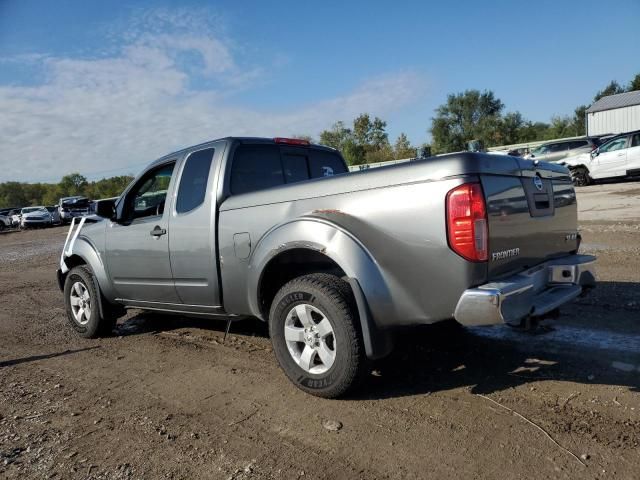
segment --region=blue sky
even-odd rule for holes
[[[54,181],[67,172],[77,170],[91,178],[138,171],[144,163],[172,150],[224,135],[283,135],[306,133],[315,136],[337,120],[351,121],[359,112],[370,112],[387,120],[391,141],[403,130],[416,145],[427,140],[433,110],[446,100],[446,95],[472,88],[493,90],[510,111],[519,110],[527,119],[548,121],[552,115],[568,115],[612,79],[627,83],[640,69],[637,53],[640,42],[640,1],[620,0],[613,9],[600,2],[581,1],[529,2],[498,1],[398,2],[260,2],[146,1],[113,2],[69,0],[47,1],[0,0],[0,180]]]

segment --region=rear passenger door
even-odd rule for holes
[[[217,265],[216,217],[217,213],[216,204],[215,180],[225,144],[221,142],[207,148],[189,153],[182,163],[178,176],[175,197],[169,221],[169,253],[175,288],[181,302],[186,305],[220,308],[220,298]]]

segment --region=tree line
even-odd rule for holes
[[[534,122],[526,120],[520,112],[504,112],[505,105],[492,91],[466,90],[465,92],[448,95],[447,101],[435,110],[435,115],[431,120],[431,144],[412,145],[405,133],[400,133],[392,145],[386,130],[387,122],[380,118],[364,113],[356,117],[350,125],[341,120],[319,134],[319,143],[339,149],[349,165],[356,165],[416,157],[419,149],[426,147],[434,154],[464,150],[468,141],[479,140],[487,147],[521,143],[584,135],[586,131],[585,118],[586,105],[579,105],[571,116],[553,116],[550,122]],[[55,205],[61,197],[81,195],[94,199],[118,196],[133,178],[127,175],[89,181],[78,172],[63,177],[58,184],[10,182],[0,183],[0,208],[34,205]],[[640,72],[625,86],[614,80],[594,95],[594,102],[605,96],[636,90],[640,90]],[[310,135],[301,134],[294,137],[316,142]]]
[[[467,90],[463,93],[449,95],[446,103],[438,107],[431,128],[433,153],[441,153],[463,150],[469,140],[480,140],[487,147],[522,143],[585,135],[586,131],[586,111],[589,105],[581,105],[575,108],[572,116],[553,116],[550,123],[526,121],[520,112],[509,112],[504,115],[504,104],[490,91]],[[640,72],[624,87],[614,80],[594,95],[593,103],[603,97],[640,89]]]
[[[59,199],[63,197],[80,195],[93,199],[98,199],[118,196],[131,181],[134,177],[127,175],[119,176],[93,181],[89,181],[79,173],[73,173],[63,177],[59,183],[42,183],[8,182],[0,183],[0,208],[21,207],[39,205],[54,205],[58,204]]]
[[[343,121],[336,122],[331,129],[320,132],[320,143],[339,149],[349,164],[354,165],[406,158],[415,157],[418,148],[428,147],[432,154],[444,153],[465,150],[467,142],[478,139],[487,147],[522,143],[585,135],[586,131],[586,110],[589,105],[581,105],[575,108],[572,116],[553,116],[550,122],[533,122],[525,119],[520,112],[504,112],[505,105],[492,91],[466,90],[465,92],[448,95],[446,103],[437,107],[429,130],[432,138],[431,144],[423,144],[418,147],[411,145],[405,133],[400,133],[394,144],[390,144],[386,130],[386,122],[376,116],[372,121],[369,114],[360,114],[353,122],[352,126],[347,126]],[[640,74],[638,74],[624,87],[614,80],[594,95],[593,103],[605,96],[636,90],[640,90]],[[314,139],[304,135],[299,138]]]

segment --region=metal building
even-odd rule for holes
[[[640,130],[640,90],[628,92],[604,97],[597,101],[586,110],[587,135],[598,135],[622,133],[636,130]]]

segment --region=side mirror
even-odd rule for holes
[[[101,200],[96,202],[95,208],[95,212],[98,216],[109,219],[114,219],[116,213],[115,208],[115,200]]]
[[[591,158],[594,158],[599,155],[599,149],[596,149],[592,151],[590,155],[591,155]]]

